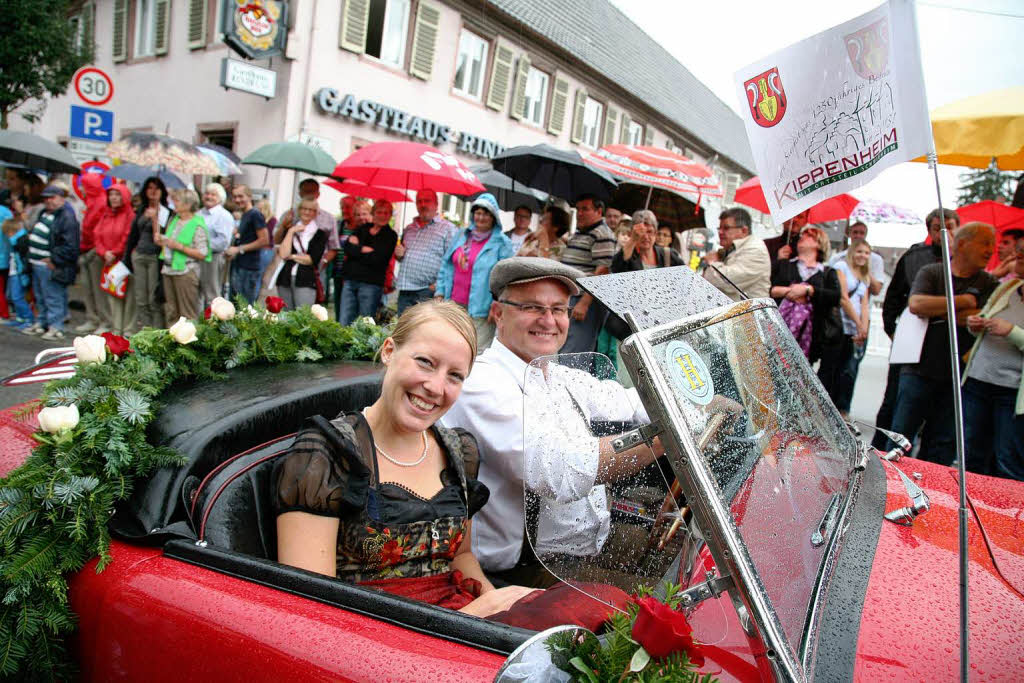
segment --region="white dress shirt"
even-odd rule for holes
[[[562,366],[550,365],[547,374],[531,367],[497,340],[477,358],[459,398],[442,420],[444,426],[464,428],[477,438],[481,459],[478,479],[490,489],[489,501],[473,519],[472,549],[484,569],[496,572],[514,567],[520,558],[524,531],[524,480],[542,499],[535,549],[540,556],[549,551],[578,555],[597,555],[609,533],[610,516],[604,485],[594,485],[598,474],[600,439],[592,435],[588,424],[592,420],[649,421],[635,390],[627,390],[614,381],[600,381],[587,373]]]
[[[204,206],[199,212],[206,224],[211,249],[215,255],[223,252],[231,243],[235,226],[234,217],[221,204],[217,204],[211,210]]]

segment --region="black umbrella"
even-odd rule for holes
[[[491,160],[493,168],[520,183],[537,190],[572,201],[584,194],[592,194],[601,198],[609,198],[617,184],[616,180],[608,173],[585,164],[581,156],[575,151],[559,149],[546,144],[519,146],[507,149]]]
[[[34,134],[16,131],[5,130],[0,132],[0,162],[6,162],[52,173],[62,172],[76,174],[81,172],[80,166],[66,149],[55,142]]]
[[[489,192],[495,196],[501,210],[512,211],[517,207],[525,205],[535,212],[541,211],[549,198],[547,194],[538,190],[531,189],[486,165],[481,165],[469,168]],[[471,200],[476,198],[479,194],[470,197]]]
[[[660,225],[664,224],[669,226],[675,231],[704,226],[703,207],[698,207],[695,203],[672,191],[645,185],[623,182],[615,191],[610,203],[630,216],[634,211],[646,208],[654,212]]]

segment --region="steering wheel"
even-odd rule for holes
[[[674,536],[680,526],[688,519],[689,511],[689,506],[678,507],[682,493],[678,478],[673,481],[656,517],[648,536],[645,549],[645,555],[654,550],[662,550]],[[707,448],[713,438],[729,418],[734,417],[738,413],[726,405],[727,411],[716,412],[708,419],[708,424],[697,445],[697,451],[702,454]],[[671,517],[671,525],[662,534],[662,529]],[[671,513],[676,509],[680,510],[676,516]]]

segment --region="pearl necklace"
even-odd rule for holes
[[[376,450],[386,459],[393,464],[404,467],[413,467],[418,465],[424,461],[428,452],[428,444],[425,431],[420,433],[423,441],[423,450],[421,455],[415,462],[406,462],[400,461],[391,456],[378,446],[375,444]]]
[[[398,460],[387,453],[374,442],[375,449],[388,461],[398,466],[405,467],[414,467],[422,463],[425,459],[428,453],[428,444],[425,430],[421,435],[423,443],[423,450],[421,455],[415,462],[405,462]],[[365,409],[363,412],[365,418]]]

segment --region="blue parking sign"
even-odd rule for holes
[[[70,136],[77,138],[102,142],[111,142],[113,137],[114,112],[87,107],[71,105]]]

